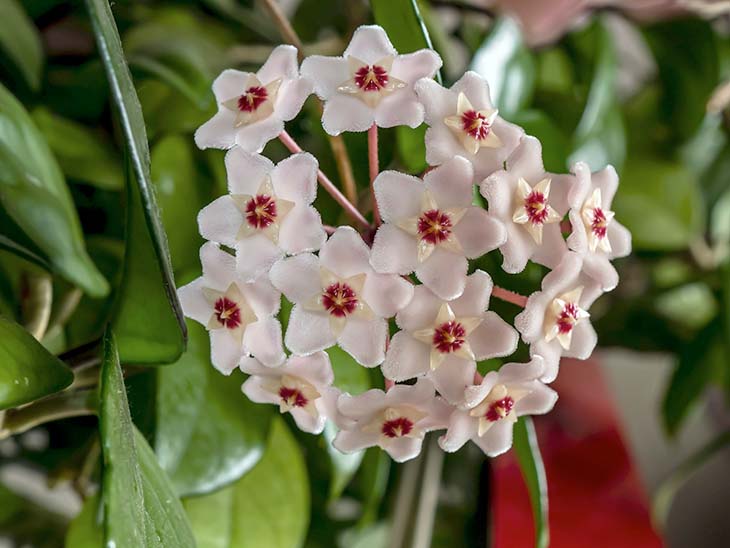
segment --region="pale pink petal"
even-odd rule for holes
[[[253,357],[249,356],[243,356],[239,363],[239,367],[242,372],[254,376],[265,376],[270,377],[275,376],[279,376],[281,370],[268,367],[263,365],[260,361]]]
[[[491,311],[484,313],[482,323],[469,335],[468,341],[476,357],[479,361],[496,357],[500,357],[510,355],[516,350],[519,338],[518,334],[515,329],[495,313]]]
[[[383,171],[376,178],[373,184],[376,198],[382,219],[386,223],[395,223],[401,220],[414,217],[420,214],[421,198],[426,188],[422,181],[416,177],[393,171]]]
[[[428,379],[423,377],[418,379],[414,385],[396,385],[389,390],[386,394],[386,400],[389,405],[399,405],[401,404],[410,405],[417,408],[422,408],[431,404],[435,395],[435,388],[432,382]]]
[[[468,71],[450,88],[454,93],[455,98],[461,92],[465,94],[474,108],[478,110],[494,108],[490,96],[489,87],[487,81],[474,71]],[[456,102],[454,102],[454,111],[456,106]]]
[[[177,293],[185,316],[192,319],[205,326],[207,325],[212,313],[212,309],[210,305],[203,295],[202,288],[206,286],[204,279],[200,277],[186,285],[178,288]]]
[[[331,385],[334,381],[334,375],[328,354],[324,352],[316,352],[311,355],[306,357],[296,356],[292,356],[287,362],[285,366],[285,370],[293,375],[298,376],[308,381],[317,386],[324,386]]]
[[[235,278],[235,268],[236,258],[232,255],[223,250],[216,244],[212,242],[205,242],[200,250],[200,258],[202,265],[203,276],[207,287],[218,290],[225,291]]]
[[[584,257],[583,268],[585,274],[600,284],[601,288],[605,291],[612,291],[618,285],[619,279],[618,273],[611,263],[608,256],[604,253],[600,252],[598,253],[589,253]]]
[[[537,415],[547,413],[552,410],[558,398],[558,393],[538,381],[533,381],[530,385],[531,391],[525,396],[518,401],[515,405],[515,411],[518,416],[527,415]]]
[[[524,178],[533,185],[545,177],[545,171],[542,159],[542,147],[540,141],[536,138],[532,136],[526,135],[521,141],[519,145],[514,151],[507,161],[507,169],[516,176]],[[551,186],[551,198],[552,196],[552,184]]]
[[[239,128],[236,134],[236,145],[242,149],[251,152],[260,152],[269,141],[277,137],[284,129],[284,122],[275,112],[266,118],[257,122]]]
[[[571,166],[571,171],[575,176],[573,184],[568,193],[568,203],[571,208],[580,209],[589,196],[592,187],[590,166],[584,162],[577,162]]]
[[[443,122],[444,118],[453,114],[456,110],[456,94],[442,86],[430,78],[425,78],[418,81],[414,87],[416,93],[419,99],[424,106],[425,110],[425,121],[430,126],[434,126]]]
[[[267,60],[257,73],[258,79],[264,84],[268,84],[279,78],[292,79],[299,77],[297,54],[297,49],[291,45],[279,45],[273,49]]]
[[[213,148],[222,149],[229,149],[235,145],[237,130],[234,125],[236,114],[229,110],[224,108],[217,113],[209,120],[202,125],[195,131],[194,138],[196,146],[201,149]]]
[[[320,414],[313,416],[309,411],[299,408],[293,408],[290,412],[296,424],[301,431],[313,434],[320,434],[324,429],[326,422],[326,417]]]
[[[346,417],[360,421],[368,418],[387,406],[386,399],[386,394],[383,390],[377,389],[372,389],[355,396],[344,394],[340,396],[337,402],[338,410]]]
[[[423,441],[421,438],[401,437],[389,441],[389,442],[383,449],[392,457],[395,462],[401,463],[412,459],[418,456],[421,451]]]
[[[490,296],[492,291],[493,285],[492,279],[487,273],[480,270],[477,270],[467,277],[466,283],[464,291],[460,297],[449,303],[456,316],[469,317],[481,316],[482,312],[488,308]]]
[[[367,276],[363,292],[363,297],[377,315],[386,318],[390,318],[409,304],[413,296],[414,290],[413,284],[399,276],[394,274],[379,274],[371,271]]]
[[[388,333],[388,326],[386,320],[379,318],[368,320],[352,317],[347,322],[337,341],[340,346],[354,358],[357,362],[366,367],[374,367],[380,365],[384,359]]]
[[[302,77],[284,81],[281,86],[276,100],[275,109],[276,116],[280,118],[284,121],[290,121],[298,115],[302,108],[306,100],[313,91],[313,85],[310,79]]]
[[[506,452],[512,446],[513,432],[513,423],[506,420],[499,420],[481,437],[477,436],[473,438],[474,442],[490,457],[495,457]]]
[[[480,180],[488,176],[498,170],[503,168],[504,163],[517,146],[524,135],[523,129],[498,117],[495,121],[492,128],[492,132],[499,137],[502,142],[502,146],[497,148],[481,148],[476,155],[465,154],[465,156],[473,162],[476,180]]]
[[[396,324],[403,330],[413,332],[431,325],[435,319],[443,302],[437,297],[425,285],[419,285],[414,288],[413,297],[407,306],[396,315]],[[455,300],[452,304],[456,304]]]
[[[530,345],[530,356],[539,356],[543,358],[544,370],[540,380],[545,383],[549,383],[555,380],[558,374],[560,359],[563,353],[562,348],[557,340],[547,342],[542,338]]]
[[[228,376],[237,366],[243,354],[243,349],[236,341],[226,329],[216,329],[210,331],[211,357],[211,362],[217,370]]]
[[[345,132],[362,132],[368,130],[373,124],[375,120],[373,110],[367,106],[364,102],[354,97],[339,94],[331,97],[325,102],[322,120],[323,127],[328,134],[335,136]]]
[[[380,127],[387,128],[403,125],[413,128],[418,126],[423,122],[424,112],[423,107],[417,100],[415,93],[409,90],[401,90],[386,97],[375,107],[374,114],[375,123]]]
[[[602,204],[606,209],[610,209],[612,203],[616,192],[618,188],[619,180],[618,175],[614,167],[609,165],[603,169],[591,175],[591,180],[594,187],[601,190]]]
[[[239,148],[234,148],[227,153],[224,160],[226,168],[229,192],[232,194],[255,195],[267,176],[274,170],[274,164],[267,158],[259,154],[248,152]]]
[[[308,153],[304,152],[292,155],[278,163],[271,172],[272,183],[277,197],[297,204],[306,205],[311,204],[316,197],[317,189],[317,177],[318,163],[315,157]]]
[[[471,205],[473,197],[474,175],[472,165],[464,158],[460,156],[455,156],[438,167],[428,172],[424,177],[424,181],[440,208],[464,207]]]
[[[503,223],[490,215],[484,210],[478,207],[473,206],[468,208],[462,220],[454,227],[453,231],[467,258],[477,258],[505,243],[507,238],[507,232]]]
[[[319,254],[320,262],[323,267],[340,277],[347,278],[370,271],[370,266],[369,262],[370,250],[355,229],[349,226],[340,226],[322,247]]]
[[[434,125],[428,128],[425,135],[424,142],[426,149],[426,159],[429,165],[439,165],[456,156],[462,156],[473,162],[473,156],[468,153],[461,143],[449,128],[441,120]],[[474,180],[479,180],[478,175]]]
[[[489,371],[482,379],[482,381],[477,385],[467,387],[464,392],[464,402],[462,406],[469,409],[474,408],[485,399],[492,389],[500,380],[500,374],[496,371]]]
[[[567,239],[567,244],[571,250],[584,255],[589,253],[588,237],[586,229],[582,219],[581,214],[579,209],[571,209],[569,216],[572,228],[572,232]]]
[[[282,250],[268,238],[262,234],[256,234],[239,240],[235,247],[236,249],[236,259],[237,271],[244,280],[250,281],[266,274],[275,262],[281,258],[284,254]]]
[[[466,388],[473,385],[476,368],[476,364],[474,361],[448,356],[444,361],[437,369],[430,371],[429,376],[439,393],[450,403],[456,405],[463,403]]]
[[[430,256],[416,268],[416,274],[420,281],[442,299],[449,300],[459,297],[463,292],[465,287],[467,270],[467,261],[464,257],[437,247]]]
[[[203,208],[198,215],[198,221],[199,231],[202,237],[209,240],[224,244],[230,247],[234,247],[236,243],[236,237],[243,221],[242,215],[229,195],[225,195],[220,197]]]
[[[381,273],[388,273],[406,275],[414,271],[418,264],[417,251],[417,243],[415,238],[393,225],[387,223],[380,226],[375,236],[371,252],[370,263],[374,270]]]
[[[267,316],[275,315],[279,312],[281,301],[281,296],[278,290],[276,290],[270,282],[268,277],[263,276],[251,282],[244,284],[238,284],[240,289],[246,300],[258,318],[261,319]]]
[[[327,315],[313,313],[308,311],[297,304],[292,309],[285,337],[285,345],[294,353],[300,355],[308,355],[333,346],[336,341],[335,337],[330,328],[329,321]]]
[[[458,450],[468,441],[477,436],[477,421],[466,412],[459,410],[455,410],[452,414],[449,423],[447,432],[439,438],[438,442],[440,447],[445,451],[450,452],[454,452]]]
[[[422,78],[431,78],[442,65],[442,61],[439,55],[434,51],[430,49],[423,49],[412,53],[399,55],[394,60],[392,68],[392,72],[393,76],[412,85]]]
[[[296,254],[308,251],[316,251],[324,244],[326,237],[319,212],[313,206],[297,205],[288,214],[281,223],[279,231],[279,246],[289,254]]]
[[[499,382],[509,384],[529,382],[540,378],[544,373],[544,360],[540,355],[534,355],[529,363],[509,363],[502,365],[499,369]]]
[[[356,29],[348,46],[343,55],[345,58],[352,56],[366,63],[371,64],[376,62],[387,56],[394,56],[398,54],[382,27],[375,25],[362,25]]]
[[[422,342],[415,339],[408,333],[401,331],[395,334],[391,341],[382,366],[383,375],[389,379],[398,382],[426,374],[430,368],[430,347]]]
[[[571,344],[569,350],[563,352],[565,356],[583,360],[588,359],[591,355],[597,343],[597,335],[594,328],[588,320],[578,321],[573,330]]]
[[[562,235],[559,222],[543,226],[543,238],[541,246],[535,246],[531,259],[532,261],[550,268],[556,268],[564,256],[568,251],[568,246]]]
[[[279,400],[278,396],[265,388],[263,387],[264,379],[265,378],[257,376],[250,376],[243,384],[241,388],[243,393],[254,403],[267,404],[278,404]]]
[[[614,220],[612,220],[608,228],[608,237],[612,249],[611,258],[619,258],[627,256],[631,253],[632,245],[632,237],[630,232],[621,224]]]
[[[279,260],[272,267],[269,274],[272,284],[285,295],[288,300],[295,303],[305,302],[321,292],[320,267],[318,258],[308,252],[302,254]]]
[[[514,212],[515,207],[513,203],[515,191],[515,174],[504,170],[498,170],[482,180],[479,186],[481,195],[487,200],[489,212],[501,219],[511,219]]]
[[[510,222],[505,224],[507,235],[506,242],[498,248],[503,258],[502,267],[505,272],[512,274],[516,274],[522,272],[525,268],[529,259],[534,258],[534,254],[539,248],[532,237],[522,225]],[[549,253],[548,257],[557,259],[559,261],[560,257]],[[546,231],[544,226],[543,233],[543,238],[546,239]],[[563,242],[564,251],[568,250]]]
[[[218,103],[224,102],[240,95],[245,91],[248,80],[253,73],[240,71],[233,69],[226,69],[213,81],[212,89]]]
[[[335,448],[344,453],[353,453],[377,445],[380,437],[379,433],[368,433],[357,430],[340,430],[334,439],[332,443]]]
[[[265,365],[270,367],[274,367],[281,364],[286,357],[283,351],[281,325],[279,321],[273,318],[264,318],[247,326],[244,333],[243,344],[244,350],[255,357]]]
[[[326,100],[339,93],[337,88],[352,77],[349,73],[348,62],[342,57],[329,57],[314,55],[306,58],[302,63],[301,72],[304,76],[311,80],[314,86],[314,91],[321,99]]]

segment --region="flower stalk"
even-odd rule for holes
[[[378,129],[376,124],[373,124],[368,131],[368,158],[370,185],[374,222],[377,228],[382,223],[373,184],[379,172],[378,134]]]

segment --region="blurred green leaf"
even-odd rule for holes
[[[1,234],[0,235],[0,249],[3,249],[42,268],[47,271],[51,271],[51,265],[42,257],[38,255],[33,251]]]
[[[214,114],[215,109],[213,105],[210,110],[203,111],[179,92],[163,82],[149,79],[143,82],[139,87],[139,96],[149,134],[152,139],[161,134],[170,133],[191,133]]]
[[[427,128],[424,124],[414,129],[407,126],[398,126],[396,129],[398,153],[402,164],[408,172],[418,175],[425,170],[427,166],[424,143],[425,133]]]
[[[18,406],[59,391],[69,386],[73,380],[73,372],[62,362],[51,354],[22,327],[9,319],[0,316],[0,387],[0,410]]]
[[[244,379],[240,372],[235,372],[229,377],[222,376],[210,363],[210,350],[207,332],[202,326],[189,322],[189,344],[186,352],[175,365],[159,369],[157,387],[157,412],[155,446],[162,468],[166,470],[177,493],[181,496],[199,495],[212,492],[238,479],[254,467],[263,454],[273,407],[255,404],[242,396],[240,388]]]
[[[21,104],[0,83],[0,201],[8,214],[27,235],[46,255],[56,271],[91,295],[105,296],[110,287],[90,260],[85,249],[80,223],[67,186],[59,168],[46,142]]]
[[[173,546],[177,548],[195,547],[195,541],[181,504],[175,495],[171,483],[157,462],[156,457],[144,438],[136,429],[131,420],[122,372],[113,333],[108,328],[104,337],[104,347],[100,386],[100,415],[99,419],[103,464],[102,498],[104,509],[104,535],[105,545],[120,548],[157,547],[161,548]]]
[[[695,331],[705,326],[716,317],[719,308],[716,298],[708,285],[702,282],[695,282],[676,287],[659,295],[655,301],[655,305],[659,313],[683,328]]]
[[[296,441],[282,420],[276,420],[272,426],[266,451],[263,457],[253,469],[236,483],[209,496],[185,499],[184,504],[189,516],[199,548],[293,548],[303,545],[309,521],[310,505],[307,472],[302,454]]]
[[[20,71],[30,88],[36,90],[40,87],[44,58],[43,48],[40,35],[34,24],[25,12],[21,4],[16,0],[4,0],[0,5],[0,47],[10,59],[15,67]]]
[[[525,416],[520,418],[514,425],[514,449],[529,494],[532,507],[535,531],[535,547],[540,548],[546,548],[549,544],[548,505],[548,493],[547,480],[543,463],[533,422],[531,418]]]
[[[86,499],[79,514],[70,523],[66,536],[64,546],[67,548],[99,548],[104,546],[102,523],[102,508],[99,494],[95,494]]]
[[[211,9],[230,18],[268,41],[274,41],[278,39],[279,35],[277,30],[269,18],[258,10],[255,5],[251,8],[245,7],[240,0],[201,0],[202,3]]]
[[[124,184],[123,171],[120,159],[115,150],[102,136],[83,125],[57,115],[42,107],[33,110],[32,117],[46,139],[62,170],[68,178],[79,180],[107,190],[121,190]]]
[[[522,110],[511,118],[512,122],[523,127],[526,133],[536,137],[541,141],[543,162],[546,170],[554,172],[562,172],[566,169],[568,150],[568,138],[546,113],[541,110]]]
[[[535,84],[535,76],[536,68],[534,58],[524,43],[520,26],[513,18],[504,17],[497,20],[487,38],[472,59],[471,68],[485,78],[489,84],[491,97],[501,116],[509,119],[530,104]]]

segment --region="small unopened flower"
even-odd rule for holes
[[[440,57],[433,50],[425,49],[404,55],[399,55],[380,26],[359,26],[342,57],[309,56],[302,64],[302,74],[312,80],[316,94],[325,101],[322,122],[324,129],[333,136],[346,131],[365,131],[375,123],[382,128],[403,125],[415,127],[421,124],[424,116],[423,109],[413,90],[414,83],[421,78],[431,78],[442,65]]]
[[[618,185],[618,175],[613,167],[609,166],[598,172],[592,174],[587,164],[580,162],[571,167],[576,179],[568,195],[569,204],[571,209],[569,215],[573,230],[567,241],[569,248],[583,256],[585,273],[600,283],[604,291],[611,291],[618,283],[618,274],[610,262],[614,258],[627,256],[631,251],[631,233],[614,219],[614,212],[610,210]]]
[[[425,121],[430,126],[426,133],[426,159],[430,165],[439,165],[458,155],[465,157],[473,164],[476,178],[480,180],[503,167],[503,163],[517,146],[524,132],[521,128],[503,120],[491,103],[488,85],[477,73],[469,71],[448,90],[431,79],[423,79],[416,84],[416,92],[425,109]]]
[[[589,320],[588,308],[602,292],[599,285],[582,273],[583,262],[581,256],[572,252],[567,252],[557,267],[544,277],[542,284],[542,290],[534,293],[530,296],[524,309],[515,319],[515,325],[522,335],[523,340],[530,345],[530,356],[540,355],[544,360],[544,370],[541,380],[550,383],[557,375],[560,357],[564,356],[582,359],[589,358],[597,342],[596,333]]]
[[[225,159],[228,176],[229,195],[222,196],[204,208],[200,213],[198,219],[201,234],[206,239],[216,241],[236,249],[238,272],[247,280],[254,279],[267,272],[274,263],[286,254],[295,254],[319,249],[326,239],[320,216],[312,204],[316,196],[317,184],[316,180],[318,164],[315,158],[307,153],[295,154],[275,165],[262,155],[249,153],[237,148],[228,152]]]
[[[512,446],[513,427],[518,418],[525,415],[545,414],[552,409],[557,399],[557,393],[538,380],[543,374],[543,359],[539,356],[534,356],[528,364],[513,363],[505,364],[497,371],[490,371],[479,384],[466,388],[463,404],[451,414],[447,431],[439,440],[439,444],[445,451],[453,452],[459,449],[470,440],[480,447],[488,456],[493,457],[505,452]]]
[[[203,276],[177,290],[185,315],[206,327],[210,333],[211,347],[211,361],[218,370],[228,376],[244,355],[252,355],[267,366],[276,366],[285,359],[281,341],[282,335],[280,322],[272,316],[278,312],[280,305],[280,295],[265,277],[252,282],[246,282],[236,273],[234,257],[222,250],[214,242],[206,242],[200,250]]]
[[[471,384],[475,370],[475,361],[509,355],[516,349],[518,340],[517,332],[494,312],[486,311],[493,285],[491,278],[483,271],[477,271],[467,277],[464,293],[454,301],[443,301],[423,285],[415,287],[414,296],[409,305],[397,314],[396,322],[401,329],[392,339],[382,367],[384,377],[398,381],[429,374],[441,395],[453,403],[460,402],[465,386]],[[456,377],[464,378],[467,383],[459,387],[452,380]]]
[[[280,45],[274,49],[266,62],[256,74],[229,69],[221,73],[213,84],[213,90],[218,106],[218,112],[195,132],[195,142],[200,149],[211,148],[227,149],[236,145],[247,151],[257,152],[263,149],[267,142],[280,134],[284,129],[284,122],[293,119],[300,111],[306,98],[312,93],[312,83],[299,74],[296,48],[289,45]]]
[[[419,279],[441,299],[452,300],[463,293],[466,281],[467,258],[476,258],[506,242],[506,233],[503,224],[491,216],[484,209],[472,205],[473,171],[470,163],[462,157],[457,156],[425,175],[423,180],[394,171],[383,171],[374,182],[375,195],[384,224],[380,226],[374,240],[371,261],[375,271],[405,275],[415,271]]]
[[[434,385],[428,379],[419,379],[415,385],[396,385],[386,392],[378,389],[373,389],[356,396],[344,394],[339,397],[337,406],[342,416],[348,423],[341,424],[341,429],[333,441],[334,447],[346,454],[374,446],[381,446],[396,462],[403,462],[417,456],[420,452],[424,435],[429,431],[445,427],[448,407],[446,403],[435,397]]]
[[[568,209],[567,196],[573,177],[546,173],[543,166],[540,141],[527,135],[507,161],[506,169],[500,170],[487,177],[480,185],[481,194],[487,199],[490,214],[504,223],[508,232],[507,240],[499,249],[503,256],[503,269],[511,274],[523,271],[529,259],[552,268],[557,265],[568,248],[562,236],[560,222]]]
[[[281,413],[290,413],[301,430],[307,432],[317,434],[321,433],[328,417],[328,404],[327,399],[334,379],[334,375],[328,355],[324,352],[317,352],[307,357],[292,356],[282,365],[275,367],[267,367],[254,358],[244,358],[240,364],[241,371],[250,375],[243,385],[242,390],[247,397],[257,403],[269,403],[278,405]]]
[[[388,328],[386,318],[391,317],[408,304],[413,294],[413,284],[396,275],[375,273],[370,265],[370,250],[355,230],[350,227],[340,227],[321,248],[319,257],[305,253],[278,261],[270,271],[271,282],[294,304],[285,337],[288,348],[297,354],[306,355],[338,344],[361,364],[370,368],[383,362]]]

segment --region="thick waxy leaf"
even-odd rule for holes
[[[275,407],[251,403],[240,391],[244,378],[239,371],[227,378],[214,369],[210,362],[210,352],[207,331],[201,326],[190,321],[188,349],[177,363],[158,370],[156,435],[155,444],[161,467],[166,470],[177,493],[182,496],[197,495],[211,492],[238,479],[255,465],[264,453],[270,418]]]
[[[126,141],[138,188],[138,197],[144,217],[147,230],[150,236],[150,248],[157,263],[156,268],[161,276],[163,287],[181,334],[182,344],[177,344],[178,350],[171,360],[177,357],[186,337],[186,329],[180,304],[177,298],[165,231],[162,226],[150,174],[150,159],[145,126],[141,108],[123,53],[119,36],[108,0],[87,0],[86,3],[96,38],[99,52],[106,71],[112,98],[117,110]],[[120,331],[120,348],[124,348]],[[144,312],[138,309],[139,314]]]
[[[9,319],[0,316],[0,410],[18,406],[59,391],[70,385],[73,380],[73,372],[62,362],[51,354],[22,327]]]
[[[108,328],[104,338],[104,353],[100,384],[100,431],[103,460],[102,497],[104,509],[104,545],[120,548],[159,547],[194,547],[195,543],[187,518],[168,478],[157,462],[155,455],[145,440],[132,423],[123,378],[113,334]]]
[[[232,485],[209,496],[186,499],[184,504],[194,531],[198,548],[294,548],[302,545],[306,536],[310,510],[309,485],[304,460],[296,440],[282,420],[276,420],[272,426],[266,451],[262,459],[249,473]]]
[[[4,0],[0,4],[0,48],[22,74],[28,85],[34,90],[40,87],[43,64],[43,50],[40,36],[32,21],[24,11],[22,6],[18,0]]]
[[[92,263],[86,252],[79,220],[66,183],[56,162],[44,139],[23,107],[7,89],[0,84],[0,203],[14,221],[48,258],[54,269],[67,279],[92,296],[104,296],[109,292],[108,284]]]
[[[66,535],[65,544],[65,548],[98,548],[104,545],[103,537],[102,512],[99,495],[96,494],[86,499],[80,512],[70,524]]]
[[[42,257],[37,254],[33,251],[5,236],[0,233],[0,249],[5,250],[42,268],[47,271],[51,271],[51,265]]]
[[[548,503],[547,479],[532,419],[528,417],[523,417],[514,425],[514,442],[513,447],[519,463],[523,478],[527,487],[532,507],[535,531],[535,548],[546,548],[549,544]]]

